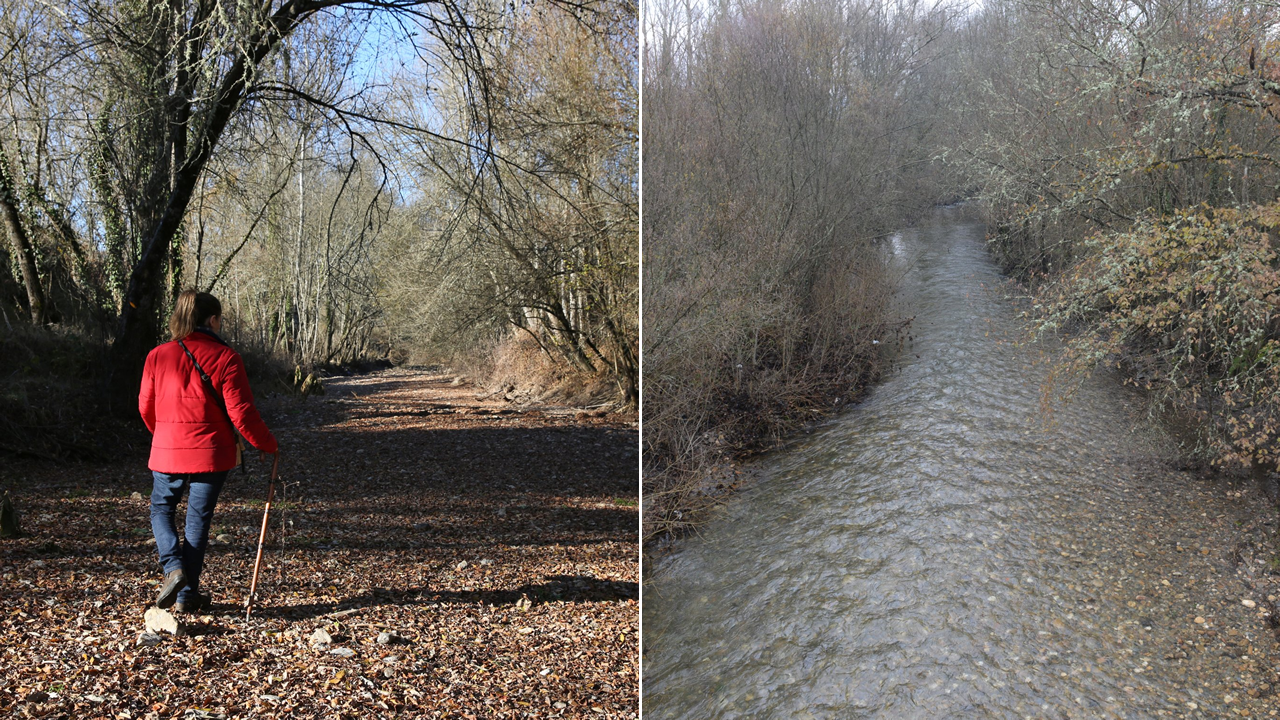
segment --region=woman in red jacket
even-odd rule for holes
[[[277,453],[277,442],[255,409],[242,358],[217,335],[221,327],[221,304],[214,296],[189,289],[179,295],[170,322],[171,341],[154,348],[146,359],[139,398],[140,415],[153,435],[149,465],[154,479],[151,503],[151,520],[164,577],[156,605],[184,612],[197,612],[208,607],[211,599],[198,591],[214,506],[229,471],[239,463],[236,430],[264,455]],[[185,490],[189,494],[184,536],[180,541],[175,528],[175,510]]]

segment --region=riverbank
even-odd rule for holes
[[[741,394],[725,394],[715,417],[706,421],[700,431],[684,438],[684,452],[679,458],[646,444],[644,472],[643,545],[646,552],[665,552],[685,534],[696,531],[716,508],[752,479],[755,459],[787,442],[790,437],[856,404],[880,376],[891,355],[883,348],[900,346],[908,325],[903,323],[896,326],[884,325],[874,338],[867,337],[860,348],[852,347],[858,372],[850,374],[847,368],[809,371],[802,377],[792,379],[797,387],[758,391],[758,397],[748,398]],[[897,339],[891,342],[881,342],[880,337]]]
[[[736,280],[714,290],[727,296],[686,310],[688,315],[674,320],[646,309],[647,323],[673,325],[666,331],[672,342],[655,341],[645,360],[645,398],[643,538],[646,546],[695,530],[722,498],[740,485],[742,469],[755,456],[776,447],[802,427],[832,415],[856,402],[877,380],[909,336],[910,320],[893,310],[896,276],[888,238],[862,239],[830,257],[830,263],[815,274],[805,292],[783,291],[735,296],[745,286]]]

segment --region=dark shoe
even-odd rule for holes
[[[194,598],[186,600],[179,601],[172,607],[175,612],[195,614],[207,611],[212,606],[211,596],[199,593],[196,593]]]
[[[156,603],[157,607],[163,609],[167,609],[173,605],[179,592],[187,586],[187,578],[184,569],[177,569],[166,574],[163,582],[161,586],[160,593]]]

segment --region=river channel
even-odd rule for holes
[[[914,334],[893,372],[857,406],[813,428],[758,462],[757,478],[674,552],[646,566],[643,619],[643,710],[645,718],[1106,718],[1274,716],[1279,701],[1268,688],[1277,666],[1276,642],[1238,573],[1244,532],[1274,508],[1251,481],[1182,470],[1176,444],[1146,419],[1141,400],[1112,376],[1095,376],[1049,415],[1041,407],[1050,344],[1023,345],[1026,327],[983,243],[983,226],[956,220],[905,231],[891,239],[895,260],[904,270],[901,297]]]

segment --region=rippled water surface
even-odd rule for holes
[[[1223,569],[1219,552],[1199,547],[1259,509],[1244,502],[1229,503],[1203,479],[1177,470],[1169,441],[1139,422],[1135,399],[1110,378],[1093,379],[1048,421],[1041,411],[1042,349],[1015,346],[1024,329],[983,246],[981,225],[945,224],[902,233],[893,243],[899,262],[909,265],[902,292],[915,335],[898,368],[859,405],[763,460],[760,479],[729,503],[703,531],[648,571],[644,600],[644,712],[646,718],[766,718],[1151,717],[1168,713],[1219,717],[1229,696],[1197,674],[1227,672],[1193,650],[1215,623],[1255,630],[1229,586],[1210,590]],[[1204,624],[1193,621],[1198,592],[1219,599]]]

